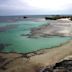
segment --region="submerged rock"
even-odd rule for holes
[[[34,28],[31,29],[29,37],[32,37],[30,38],[35,37],[44,37],[44,38],[52,36],[58,36],[62,37],[67,36],[72,36],[72,21],[60,21],[56,20],[52,22],[49,23],[49,24],[38,26],[40,27]]]
[[[0,46],[0,51],[2,51],[5,47],[5,45],[1,43]]]
[[[8,44],[0,43],[0,51],[1,51],[6,47],[11,46],[11,44]]]

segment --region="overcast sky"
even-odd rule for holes
[[[0,15],[32,15],[37,14],[35,15],[40,14],[50,14],[48,15],[53,14],[72,14],[72,0],[0,0]]]

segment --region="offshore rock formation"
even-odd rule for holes
[[[52,15],[54,16],[49,16],[47,17],[46,15],[45,19],[48,20],[55,20],[63,18],[70,18],[68,19],[72,20],[72,16],[68,16],[67,14],[67,16],[63,15],[65,16],[57,15]]]
[[[29,17],[25,16],[23,18],[25,19]]]

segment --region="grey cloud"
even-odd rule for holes
[[[65,10],[60,10],[56,11],[55,9],[55,11],[47,9],[37,9],[29,5],[27,2],[31,0],[0,0],[0,15],[17,15],[30,14],[72,14],[72,4],[68,5]]]

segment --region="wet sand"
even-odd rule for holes
[[[46,66],[54,64],[64,58],[64,57],[72,54],[72,41],[71,41],[67,44],[63,45],[63,46],[51,49],[48,49],[48,52],[44,54],[40,55],[32,56],[30,59],[30,61],[36,63],[37,64],[38,63],[42,64]]]

